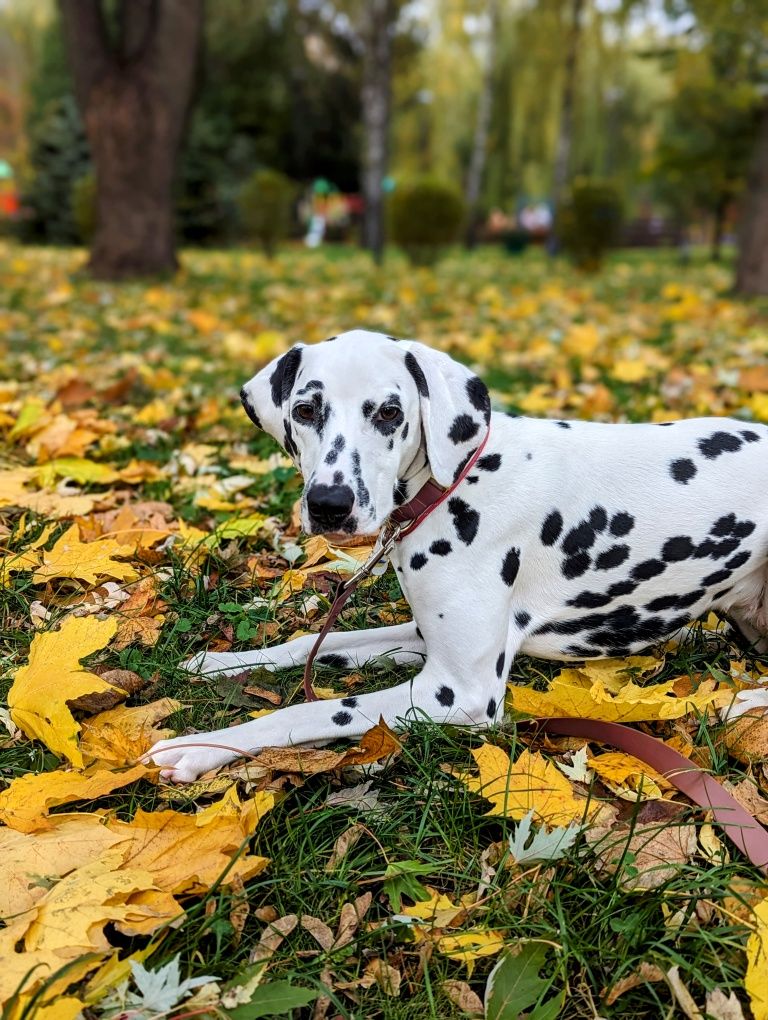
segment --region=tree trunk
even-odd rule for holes
[[[550,252],[557,248],[556,230],[556,219],[569,178],[571,154],[573,139],[574,114],[576,91],[576,76],[578,51],[581,35],[581,23],[584,0],[571,0],[571,23],[569,27],[565,57],[560,119],[553,171],[551,199],[553,216],[553,227],[550,235],[551,241]]]
[[[203,0],[122,0],[118,9],[118,42],[112,47],[108,39],[100,0],[59,0],[76,94],[86,128],[96,173],[96,226],[89,263],[91,273],[101,279],[116,279],[173,272],[177,267],[173,210],[173,185],[191,97],[203,23]]]
[[[487,45],[486,61],[479,99],[473,144],[466,184],[465,197],[467,212],[467,226],[465,236],[465,245],[470,250],[476,246],[480,215],[479,205],[488,153],[488,141],[493,103],[495,75],[495,58],[499,25],[499,10],[497,0],[489,0],[488,8],[489,26]]]
[[[394,0],[364,0],[363,28],[362,32],[363,48],[362,116],[364,133],[362,179],[364,203],[363,244],[372,254],[377,264],[382,264],[385,238],[383,182],[388,170],[392,82],[392,58],[395,10]]]
[[[739,238],[739,248],[736,273],[735,291],[746,296],[768,295],[768,101],[761,113],[755,152],[742,205]]]
[[[729,198],[727,194],[720,196],[715,207],[713,218],[712,240],[710,254],[711,260],[720,262],[726,215],[729,204]]]

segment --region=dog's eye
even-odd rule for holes
[[[397,405],[385,405],[380,408],[377,415],[378,419],[387,422],[393,421],[400,415],[400,407]]]
[[[314,405],[309,403],[302,403],[295,406],[294,411],[294,416],[300,420],[309,422],[313,420],[315,412]]]

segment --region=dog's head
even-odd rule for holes
[[[242,404],[254,424],[276,438],[299,468],[306,482],[302,503],[302,527],[309,533],[342,531],[352,534],[371,534],[378,530],[395,505],[414,495],[406,483],[428,462],[433,478],[441,485],[450,486],[483,438],[490,414],[488,390],[476,374],[444,354],[413,341],[398,341],[380,334],[356,329],[314,346],[298,344],[261,370],[241,390]]]

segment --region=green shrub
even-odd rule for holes
[[[265,169],[254,172],[241,188],[239,205],[243,226],[247,235],[259,241],[263,247],[266,254],[271,258],[278,242],[286,238],[290,233],[292,207],[295,195],[295,185],[288,177],[276,171]]]
[[[94,173],[88,173],[76,179],[72,187],[71,203],[73,220],[82,244],[89,244],[95,231],[96,219],[96,182]]]
[[[390,222],[393,241],[403,249],[415,265],[432,265],[440,256],[446,247],[457,239],[464,217],[465,208],[461,192],[454,186],[431,177],[422,177],[398,186],[390,198]]]
[[[582,178],[575,181],[566,200],[559,211],[556,227],[558,237],[563,249],[578,267],[586,271],[594,271],[598,269],[607,250],[616,244],[619,238],[623,219],[622,203],[620,194],[611,182]]]

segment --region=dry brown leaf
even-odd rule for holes
[[[768,712],[758,713],[748,712],[729,722],[726,726],[723,736],[724,743],[730,754],[739,761],[746,764],[757,763],[768,759]]]
[[[737,783],[726,781],[723,784],[725,788],[744,809],[750,813],[761,823],[768,824],[768,800],[762,797],[754,783],[747,778]]]
[[[276,706],[282,705],[283,697],[276,691],[267,689],[256,685],[248,685],[243,688],[243,693],[255,697],[265,700]]]
[[[242,878],[238,875],[231,884],[231,904],[229,914],[229,921],[233,929],[233,945],[239,945],[245,925],[250,913],[250,905]]]
[[[112,690],[87,694],[79,698],[69,701],[70,708],[84,713],[93,714],[106,711],[113,708],[121,702],[126,696],[135,694],[147,686],[148,681],[132,671],[123,669],[117,669],[105,670],[97,667],[93,672],[110,685]]]
[[[352,903],[346,902],[341,909],[339,925],[333,948],[338,950],[351,942],[356,931],[371,905],[372,895],[369,891],[360,896]]]
[[[680,821],[686,810],[683,805],[668,801],[645,801],[637,814],[634,824],[619,822],[609,826],[597,824],[585,830],[585,836],[597,857],[597,870],[613,874],[622,866],[621,885],[628,891],[646,890],[658,887],[673,877],[680,866],[685,863],[697,852],[696,826]],[[623,866],[628,854],[632,855],[630,867]]]
[[[334,943],[334,934],[328,925],[318,918],[308,915],[302,915],[301,920],[301,926],[310,934],[314,937],[323,950],[327,952],[331,949]]]
[[[727,996],[721,989],[715,988],[706,993],[706,1014],[712,1020],[745,1020],[742,1007],[734,991]]]
[[[679,966],[675,965],[668,970],[665,976],[668,984],[679,1007],[686,1017],[690,1020],[704,1020],[704,1016],[697,1006],[687,987],[680,976],[679,970]]]
[[[441,986],[447,997],[455,1006],[470,1017],[482,1017],[484,1013],[483,1003],[479,997],[464,980],[444,980]]]
[[[398,970],[379,958],[374,958],[367,963],[365,970],[365,975],[370,976],[387,997],[399,997],[402,977]]]
[[[296,927],[298,923],[298,917],[294,913],[278,918],[270,923],[262,934],[259,943],[252,951],[248,961],[252,963],[268,960],[285,939]]]
[[[609,1006],[616,1002],[618,998],[626,992],[646,983],[665,981],[666,977],[665,972],[653,963],[642,962],[637,969],[617,981],[607,990],[602,993],[602,1000],[604,1004]]]
[[[356,822],[343,832],[336,840],[330,857],[325,867],[325,872],[331,872],[336,869],[352,847],[356,844],[366,830],[364,824]]]

